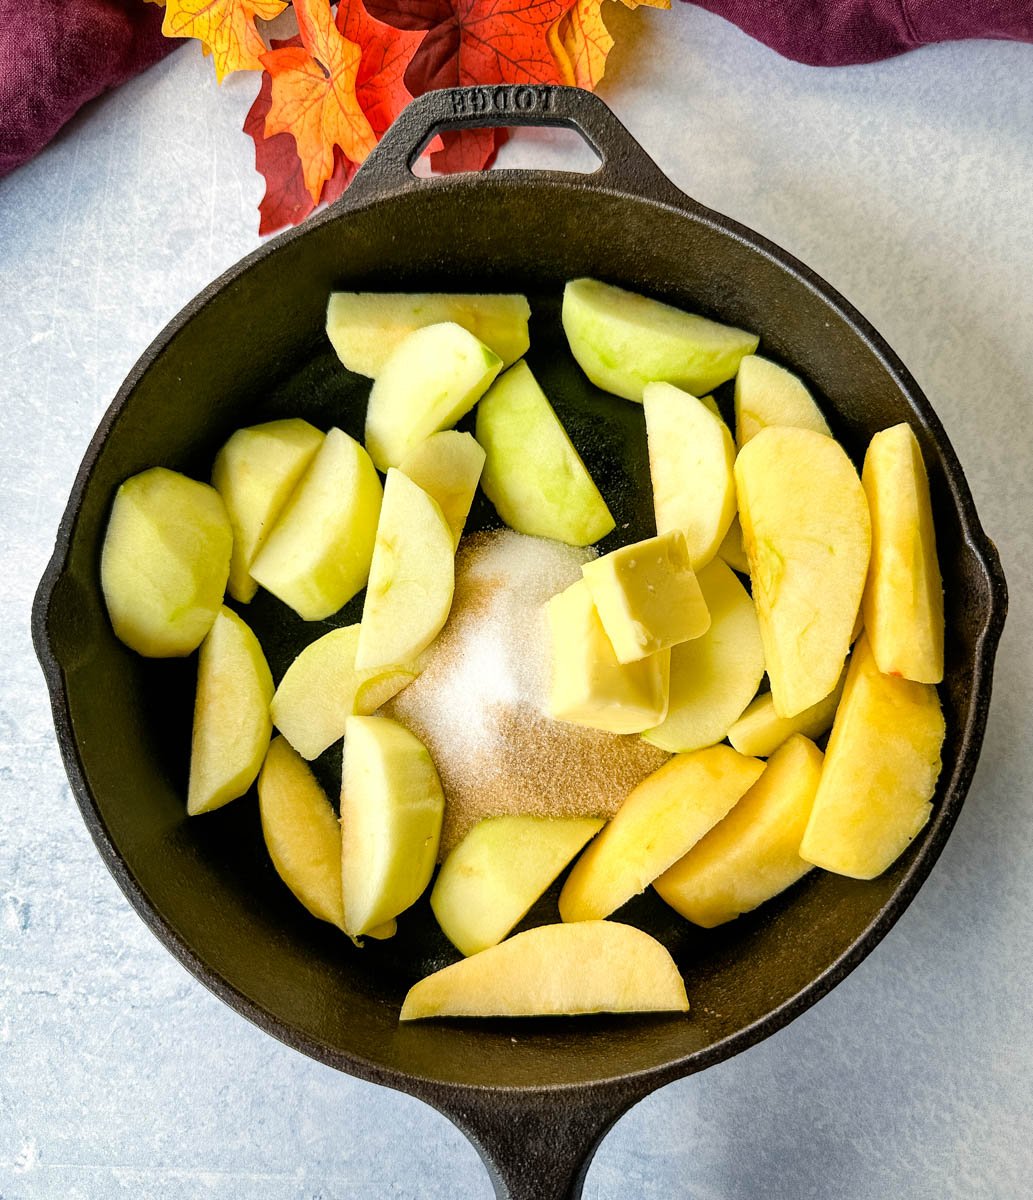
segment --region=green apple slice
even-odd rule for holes
[[[502,941],[525,915],[590,838],[604,825],[602,818],[551,818],[528,815],[510,815],[489,818],[478,823],[444,861],[431,894],[430,904],[444,933],[464,955],[474,954]]]
[[[283,677],[272,699],[271,716],[274,724],[303,759],[314,759],[343,736],[347,719],[351,715],[369,715],[417,677],[415,666],[394,666],[366,671],[356,670],[355,663],[360,627],[356,624],[331,631],[307,646],[294,660]]]
[[[494,351],[506,367],[519,359],[529,348],[528,325],[530,310],[526,297],[512,294],[468,294],[360,293],[336,292],[331,294],[328,305],[326,327],[327,334],[342,364],[348,369],[370,377],[377,377],[390,354],[407,335],[425,326],[447,322],[458,324]]]
[[[159,466],[134,476],[119,486],[112,508],[101,553],[101,584],[108,612],[116,636],[133,650],[148,657],[186,656],[198,647],[211,628],[223,600],[228,575],[233,536],[224,503],[214,488]]]
[[[411,451],[401,463],[399,469],[438,503],[453,532],[454,544],[458,546],[485,462],[485,452],[470,433],[446,430],[432,435]]]
[[[215,810],[245,793],[258,775],[269,744],[272,729],[269,710],[274,684],[259,642],[244,620],[225,607],[220,610],[200,650],[192,738],[187,810],[191,816]]]
[[[231,436],[216,456],[212,474],[212,483],[223,498],[233,531],[233,544],[228,584],[229,595],[245,604],[252,599],[259,584],[250,576],[250,566],[272,528],[277,516],[310,464],[324,439],[322,432],[299,417],[241,429]]]
[[[600,388],[633,401],[641,401],[646,383],[665,381],[698,396],[733,377],[743,356],[756,350],[759,339],[751,333],[685,312],[660,302],[593,279],[583,278],[565,284],[561,319],[571,350],[587,377]]]
[[[306,620],[321,620],[335,613],[367,583],[382,498],[381,482],[366,451],[352,438],[337,428],[330,430],[251,566],[251,576]]]
[[[414,448],[433,433],[452,427],[482,396],[502,368],[501,358],[465,329],[451,321],[416,330],[398,344],[384,364],[371,389],[366,416],[365,443],[373,462],[382,471],[398,466]]]
[[[399,470],[392,468],[388,471],[361,621],[354,667],[361,672],[413,662],[437,635],[447,619],[453,597],[455,577],[453,533],[437,502]]]
[[[394,918],[411,906],[427,887],[434,870],[445,802],[438,774],[428,750],[419,739],[395,721],[383,717],[352,716],[346,724],[341,801],[342,850],[342,880],[345,932],[356,939]]]
[[[757,355],[748,355],[740,362],[735,384],[736,441],[740,449],[766,426],[785,426],[805,428],[831,437],[828,425],[803,382],[786,369]]]
[[[593,543],[614,529],[615,523],[603,498],[526,362],[520,361],[496,381],[477,407],[476,437],[487,454],[481,486],[505,523],[516,531],[580,546]]]

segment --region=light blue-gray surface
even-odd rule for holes
[[[878,66],[824,72],[787,63],[716,18],[685,7],[619,16],[624,35],[602,93],[663,168],[684,189],[778,241],[834,283],[881,329],[933,400],[964,463],[985,525],[1000,547],[1013,595],[983,758],[962,817],[932,877],[888,939],[843,985],[786,1030],[738,1058],[654,1094],[609,1134],[587,1178],[590,1200],[805,1200],[967,1200],[1029,1196],[1032,1176],[1033,857],[1030,714],[1033,332],[1033,47],[983,42],[930,48]],[[259,182],[241,126],[255,77],[233,78],[220,90],[194,45],[80,115],[40,158],[0,184],[0,453],[2,460],[0,820],[0,1198],[298,1200],[363,1197],[489,1197],[489,1182],[473,1150],[445,1120],[418,1102],[317,1066],[248,1025],[196,983],[145,930],[101,865],[68,792],[28,631],[29,608],[76,468],[94,427],[129,368],[165,322],[211,278],[254,246]],[[506,162],[571,161],[569,148],[536,140],[513,145]]]

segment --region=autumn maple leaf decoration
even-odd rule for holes
[[[231,71],[261,69],[261,58],[267,48],[255,25],[255,19],[273,20],[288,6],[286,0],[167,0],[162,32],[169,37],[198,39],[212,56],[219,82]]]

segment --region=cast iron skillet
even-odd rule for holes
[[[924,881],[954,824],[975,767],[988,710],[993,659],[1006,612],[1006,589],[997,554],[980,527],[959,462],[926,398],[878,333],[827,284],[776,246],[692,201],[673,186],[598,99],[573,89],[497,87],[429,93],[407,109],[334,208],[256,251],[205,290],[170,324],[138,362],[102,422],[80,468],[33,611],[34,640],[51,693],[57,734],[73,790],[102,857],[134,907],[175,956],[231,1007],[286,1043],[347,1073],[408,1092],[437,1107],[473,1139],[501,1197],[530,1200],[578,1196],[592,1152],[616,1119],[653,1089],[734,1055],[788,1023],[838,983],[884,936]],[[114,489],[132,473],[160,463],[205,478],[217,447],[235,427],[292,413],[360,435],[369,383],[341,369],[322,332],[330,289],[525,290],[534,308],[531,362],[612,505],[623,540],[651,534],[641,408],[595,391],[572,363],[558,327],[557,302],[564,280],[581,275],[601,277],[760,332],[763,351],[801,373],[815,389],[838,437],[858,460],[871,432],[905,419],[913,425],[929,468],[947,600],[947,674],[942,690],[948,731],[934,817],[907,853],[884,877],[866,884],[817,872],[757,913],[710,933],[697,930],[645,895],[621,914],[662,938],[682,969],[693,1008],[688,1016],[398,1024],[399,1003],[410,982],[455,957],[423,904],[403,918],[397,938],[356,950],[339,933],[309,917],[282,886],[265,855],[253,796],[189,822],[183,812],[195,661],[145,661],[115,641],[105,614],[98,581],[99,549]],[[440,129],[501,124],[570,126],[594,147],[603,164],[593,175],[517,171],[417,181],[408,169],[423,145]],[[275,676],[315,633],[260,593],[245,614],[265,644]],[[531,922],[554,920],[554,896],[531,915]],[[318,766],[331,790],[337,765],[330,756]],[[326,626],[357,620],[355,602]],[[486,503],[473,517],[482,526],[494,518]]]

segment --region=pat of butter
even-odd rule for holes
[[[673,530],[662,535],[625,546],[583,565],[582,572],[603,626],[619,662],[623,664],[631,663],[682,642],[697,638],[709,629],[711,618],[691,564],[686,538],[682,530]]]
[[[668,704],[670,653],[668,649],[626,665],[618,662],[595,607],[587,583],[581,579],[550,600],[547,609],[552,641],[552,683],[549,714],[556,719],[618,734],[638,733],[655,726],[665,718]]]

